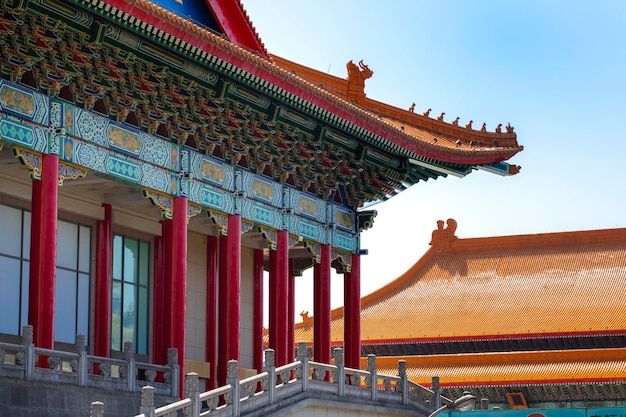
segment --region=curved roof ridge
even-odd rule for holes
[[[436,142],[423,140],[410,134],[387,120],[381,119],[369,111],[335,94],[329,92],[305,79],[282,68],[268,58],[261,56],[210,32],[175,14],[146,0],[135,0],[131,5],[123,0],[90,0],[94,4],[101,1],[119,10],[170,34],[194,47],[266,81],[324,111],[329,112],[356,126],[382,138],[386,141],[411,153],[445,162],[472,165],[479,165],[505,161],[524,149],[522,146],[481,148],[444,146]],[[114,10],[108,8],[106,13],[115,14]]]
[[[459,239],[450,244],[453,252],[472,252],[492,250],[507,250],[539,248],[562,246],[619,243],[626,242],[626,228],[618,228],[614,229],[600,229],[576,231],[542,233],[486,237]]]
[[[469,128],[429,117],[428,113],[420,114],[366,97],[362,97],[358,102],[354,103],[349,99],[349,80],[314,69],[275,55],[269,55],[277,65],[302,78],[322,89],[337,95],[368,112],[376,119],[392,124],[398,130],[421,139],[451,148],[459,148],[462,143],[466,145],[472,144],[469,150],[484,150],[492,148],[508,148],[523,149],[516,141],[517,136],[513,130],[502,132],[490,132]],[[419,133],[420,129],[433,133],[432,137],[420,138]],[[419,132],[410,132],[410,127]],[[501,123],[498,129],[501,130]]]
[[[388,294],[393,292],[412,280],[416,272],[425,266],[431,259],[433,251],[429,249],[412,267],[399,277],[384,286],[361,298],[361,308],[384,297]],[[331,320],[341,318],[344,313],[344,305],[331,310]],[[303,322],[294,324],[296,329],[312,326],[313,324],[312,316],[307,316]]]
[[[499,363],[521,362],[525,363],[538,362],[575,361],[577,362],[595,360],[613,360],[617,358],[626,362],[626,347],[616,348],[598,348],[563,350],[545,350],[501,352],[457,353],[452,355],[444,354],[403,356],[401,357],[407,361],[407,365],[412,366],[427,365],[448,365],[452,366],[461,364],[484,365]],[[397,364],[398,356],[377,356],[377,364],[385,366],[391,364]]]
[[[626,375],[626,348],[607,348],[601,349],[520,352],[481,353],[446,355],[404,356],[401,358],[406,361],[408,378],[414,382],[429,385],[433,374],[439,376],[441,386],[480,386],[587,383],[602,382],[625,382]],[[394,357],[376,357],[377,368],[382,375],[397,370],[398,356]],[[365,368],[367,358],[361,358],[361,366]]]
[[[580,336],[614,333],[622,334],[626,329],[622,295],[626,289],[626,228],[465,239],[454,237],[455,222],[450,218],[447,230],[440,226],[433,234],[433,246],[401,276],[361,299],[361,338],[376,343],[425,340],[434,341]],[[338,341],[343,339],[343,307],[332,310],[332,340]],[[307,340],[311,327],[300,323],[297,330],[301,339]],[[395,326],[387,326],[391,317]],[[591,298],[591,293],[602,294]],[[464,317],[460,321],[453,317]]]

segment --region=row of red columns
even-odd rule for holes
[[[228,219],[228,234],[219,238],[208,236],[207,265],[207,361],[212,365],[207,389],[226,383],[227,360],[239,359],[240,337],[241,219],[239,215],[230,215]],[[178,363],[184,376],[185,354],[187,260],[187,198],[174,197],[172,219],[163,222],[163,236],[155,238],[155,272],[153,346],[154,360],[158,363],[166,363],[166,348],[174,347],[178,349]],[[56,265],[58,195],[58,155],[42,155],[41,180],[33,180],[30,282],[29,322],[34,328],[34,341],[37,346],[52,349],[54,345],[54,308]],[[285,364],[294,359],[294,302],[295,284],[293,268],[288,258],[288,231],[277,231],[276,250],[270,251],[270,346],[275,350],[276,366]],[[110,205],[104,204],[104,219],[97,222],[96,293],[94,355],[109,357],[111,330],[110,324],[111,304],[112,218]],[[329,245],[321,245],[321,263],[314,267],[314,359],[323,362],[330,362],[330,281],[331,261]],[[345,275],[345,336],[346,366],[359,368],[360,348],[360,255],[352,255],[352,272]],[[254,271],[254,298],[253,365],[259,372],[262,368],[263,326],[262,302],[263,258],[262,250],[255,250]],[[181,396],[184,381],[181,377]]]
[[[207,248],[207,347],[206,362],[218,365],[211,367],[207,390],[226,383],[227,362],[232,359],[239,360],[240,262],[240,216],[229,216],[228,234],[219,238],[209,236]],[[294,319],[295,280],[293,266],[288,257],[288,232],[280,230],[277,234],[276,250],[270,251],[269,298],[269,346],[275,350],[275,364],[280,367],[295,358]],[[314,355],[316,360],[330,362],[331,355],[330,326],[330,292],[331,258],[330,246],[322,245],[321,264],[315,266],[314,297]],[[345,332],[346,366],[360,368],[360,255],[352,255],[352,272],[345,274]],[[253,366],[259,373],[263,368],[263,278],[264,264],[263,251],[257,248],[254,252],[253,271],[254,278],[253,313]]]

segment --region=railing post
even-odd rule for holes
[[[133,342],[127,341],[123,343],[123,347],[127,364],[127,376],[126,374],[127,382],[127,391],[134,392],[135,388],[136,369],[135,365],[135,361],[133,349]]]
[[[405,360],[399,360],[398,365],[398,370],[401,381],[402,404],[408,404],[408,382],[406,368],[407,370],[407,365]]]
[[[175,398],[179,396],[179,381],[180,373],[178,361],[178,352],[177,348],[168,348],[167,355],[168,361],[168,365],[170,368],[170,374],[169,381],[165,380],[170,383],[171,387],[171,396]]]
[[[88,364],[86,348],[86,336],[82,334],[77,334],[75,341],[76,353],[79,355],[77,372],[78,370],[78,384],[80,387],[84,387],[87,385],[88,373]]]
[[[268,375],[269,404],[274,404],[276,400],[276,380],[275,357],[275,353],[273,349],[265,349],[265,357],[264,370]]]
[[[234,360],[229,360],[227,366],[227,383],[231,386],[232,398],[231,396],[232,408],[232,417],[240,417],[240,393],[239,374],[239,370],[238,361]]]
[[[434,393],[434,400],[433,398],[434,405],[434,409],[436,410],[440,408],[442,406],[441,401],[441,397],[440,386],[439,377],[437,376],[433,376],[431,386],[432,386],[432,390]]]
[[[191,417],[199,417],[200,413],[201,406],[199,398],[199,382],[197,373],[192,372],[186,375],[186,397],[191,399],[192,405],[192,410]]]
[[[25,348],[25,353],[24,362],[25,372],[24,379],[27,381],[31,381],[34,377],[34,372],[35,364],[37,360],[35,353],[35,347],[33,343],[33,325],[25,325],[23,328],[22,340],[22,344]]]
[[[338,384],[338,397],[345,397],[345,370],[343,360],[343,348],[335,348],[333,352],[334,360],[336,368],[336,379],[334,382]]]
[[[302,382],[302,388],[303,392],[308,392],[309,388],[309,383],[310,367],[308,353],[307,343],[302,341],[298,343],[297,352],[297,360],[301,362]]]
[[[142,395],[140,411],[145,417],[155,417],[154,392],[154,388],[151,386],[144,386],[142,389]]]
[[[90,417],[103,417],[104,415],[104,404],[101,402],[97,401],[91,403],[90,412]]]
[[[371,391],[371,401],[377,401],[378,387],[378,380],[376,366],[376,356],[373,354],[368,354],[367,359],[367,368],[369,375],[367,382],[369,387]]]

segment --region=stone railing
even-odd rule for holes
[[[188,374],[186,380],[186,398],[160,408],[154,407],[154,389],[148,385],[142,388],[142,404],[137,417],[152,417],[182,415],[189,417],[208,416],[231,416],[236,417],[261,411],[263,408],[286,403],[288,398],[304,393],[311,393],[317,396],[325,394],[340,400],[366,403],[391,407],[402,405],[410,408],[418,415],[428,415],[439,405],[452,403],[449,399],[440,396],[438,390],[434,391],[413,383],[407,380],[405,361],[399,360],[398,376],[378,374],[376,370],[376,357],[369,354],[367,370],[360,370],[343,367],[343,349],[334,349],[334,364],[325,364],[309,361],[306,343],[299,343],[298,348],[297,360],[293,363],[278,367],[274,367],[274,351],[270,349],[265,351],[265,367],[263,372],[252,377],[240,380],[238,362],[233,360],[228,363],[227,385],[211,391],[200,393],[198,389],[198,375],[194,373]],[[91,409],[91,417],[102,417],[104,413],[104,403],[94,402]]]
[[[33,326],[24,326],[21,344],[0,343],[0,377],[5,377],[33,381],[72,385],[82,387],[101,388],[140,392],[144,386],[150,385],[158,395],[178,397],[179,366],[177,361],[178,355],[176,349],[168,349],[168,366],[137,362],[134,357],[132,343],[127,341],[124,345],[124,359],[107,358],[88,355],[86,351],[86,337],[80,334],[76,336],[75,352],[63,351],[40,348],[33,345]]]

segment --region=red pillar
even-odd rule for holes
[[[164,321],[165,313],[164,294],[165,278],[166,252],[170,238],[169,233],[171,226],[171,220],[161,221],[162,236],[156,236],[154,240],[154,277],[153,318],[153,331],[152,336],[153,344],[153,362],[163,365],[167,363],[166,347],[164,337]],[[169,255],[168,259],[172,258]]]
[[[219,290],[220,296],[219,311],[220,315],[219,319],[218,374],[219,385],[225,385],[227,374],[227,364],[229,360],[239,360],[240,316],[240,286],[241,264],[241,215],[228,215],[228,235],[222,238],[220,250],[220,279]]]
[[[295,360],[295,275],[293,261],[291,258],[288,262],[288,303],[287,320],[288,318],[287,326],[288,330],[287,335],[287,345],[288,363]]]
[[[218,386],[225,385],[227,377],[227,364],[228,360],[226,355],[227,347],[228,325],[226,322],[226,308],[227,304],[226,300],[227,274],[228,267],[229,249],[228,245],[229,243],[227,235],[219,237],[219,258],[218,299],[218,357],[217,368]]]
[[[58,155],[43,155],[41,163],[41,179],[32,181],[32,206],[29,291],[28,321],[33,327],[33,341],[36,346],[49,349],[54,349],[54,315],[56,272],[57,235],[58,189],[58,174],[59,164]]]
[[[254,249],[254,263],[253,267],[254,283],[253,306],[253,366],[259,374],[263,371],[263,284],[264,262],[264,255],[262,249]]]
[[[344,362],[346,367],[360,369],[361,344],[360,335],[360,312],[361,308],[360,289],[360,254],[353,254],[351,261],[351,272],[345,274],[344,281],[344,352],[345,358]]]
[[[217,388],[217,366],[218,360],[217,337],[217,325],[218,321],[217,302],[218,266],[218,250],[219,240],[217,236],[207,236],[207,269],[206,273],[207,285],[206,306],[207,310],[206,315],[206,360],[210,365],[209,377],[207,381],[206,389],[209,390]]]
[[[187,199],[183,197],[174,197],[173,212],[170,234],[170,241],[167,247],[167,262],[165,269],[167,278],[164,289],[164,302],[167,307],[164,326],[164,338],[167,348],[173,347],[178,349],[178,361],[180,369],[180,397],[184,397],[185,373],[185,342],[186,320],[186,294],[187,272]]]
[[[269,292],[268,296],[269,306],[269,348],[276,350],[277,310],[276,312],[277,300],[277,274],[278,268],[277,261],[278,259],[276,250],[269,250],[269,283],[268,288]]]
[[[226,320],[230,327],[230,331],[227,340],[227,360],[239,360],[240,342],[240,286],[241,264],[241,217],[238,215],[231,215],[228,220],[229,263],[228,266],[228,284],[226,288],[226,299],[227,303]]]
[[[275,303],[270,306],[270,319],[273,323],[275,327],[274,331],[275,351],[275,362],[276,366],[281,366],[288,363],[288,348],[287,344],[288,322],[288,296],[289,292],[288,277],[288,231],[278,231],[275,255],[274,269],[269,272],[273,276],[274,284]]]
[[[330,299],[331,249],[329,245],[321,245],[321,259],[320,264],[316,264],[314,268],[314,332],[313,351],[314,361],[325,363],[330,363],[331,355],[331,338]]]
[[[112,208],[110,204],[103,204],[104,212],[104,219],[97,222],[96,239],[96,277],[95,300],[95,313],[94,322],[95,326],[94,343],[94,355],[102,357],[110,357],[111,326],[112,264]]]

